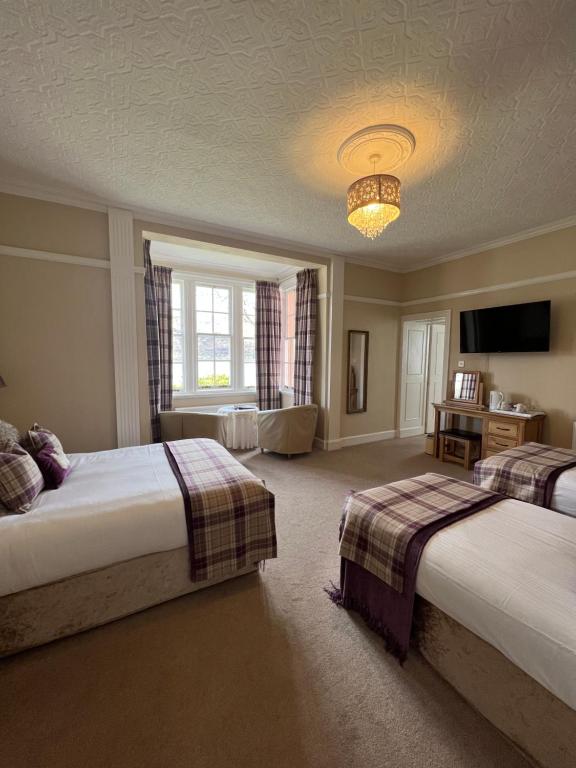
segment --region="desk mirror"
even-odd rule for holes
[[[348,372],[347,413],[358,413],[366,411],[367,393],[368,347],[368,332],[351,330],[348,333]]]
[[[469,405],[481,405],[481,390],[480,371],[454,371],[451,380],[451,392],[449,398],[451,401]]]

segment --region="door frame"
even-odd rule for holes
[[[404,341],[404,324],[409,321],[417,321],[431,323],[443,321],[445,325],[445,336],[442,390],[446,396],[449,377],[450,348],[451,332],[451,323],[452,309],[446,309],[422,313],[401,315],[399,327],[399,346],[397,390],[397,433],[399,437],[406,437],[424,434],[426,426],[426,409],[424,409],[422,429],[412,427],[400,428],[400,420],[404,405],[403,369]],[[428,388],[428,371],[427,369],[425,388],[427,406]],[[426,352],[427,357],[426,366],[428,367],[429,348]]]

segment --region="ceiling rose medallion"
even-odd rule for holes
[[[372,165],[372,174],[358,179],[349,187],[347,195],[348,221],[366,237],[373,239],[380,235],[388,225],[400,216],[400,179],[388,173],[376,173],[377,169],[389,171],[394,170],[405,162],[412,154],[415,148],[415,139],[411,132],[401,126],[389,125],[377,125],[358,131],[347,139],[341,146],[338,152],[338,162],[347,170],[356,174]]]

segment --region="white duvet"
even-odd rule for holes
[[[417,593],[498,649],[509,659],[571,707],[576,709],[576,519],[510,498],[444,529],[434,535],[424,549],[417,577]]]
[[[188,544],[182,495],[175,477],[166,459],[162,445],[148,445],[87,454],[71,454],[72,473],[58,490],[42,492],[30,511],[23,515],[0,516],[0,596],[27,589],[143,555],[178,548]]]
[[[556,482],[551,502],[552,509],[576,517],[576,468],[572,468],[561,473]]]

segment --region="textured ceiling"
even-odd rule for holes
[[[576,148],[576,1],[567,0],[206,0],[4,0],[0,5],[0,174],[4,180],[83,192],[124,205],[152,209],[231,229],[371,259],[402,268],[573,215]],[[377,241],[367,241],[345,222],[345,191],[352,178],[337,165],[337,146],[354,131],[376,123],[400,123],[416,135],[416,154],[397,172],[403,183],[403,215]]]

